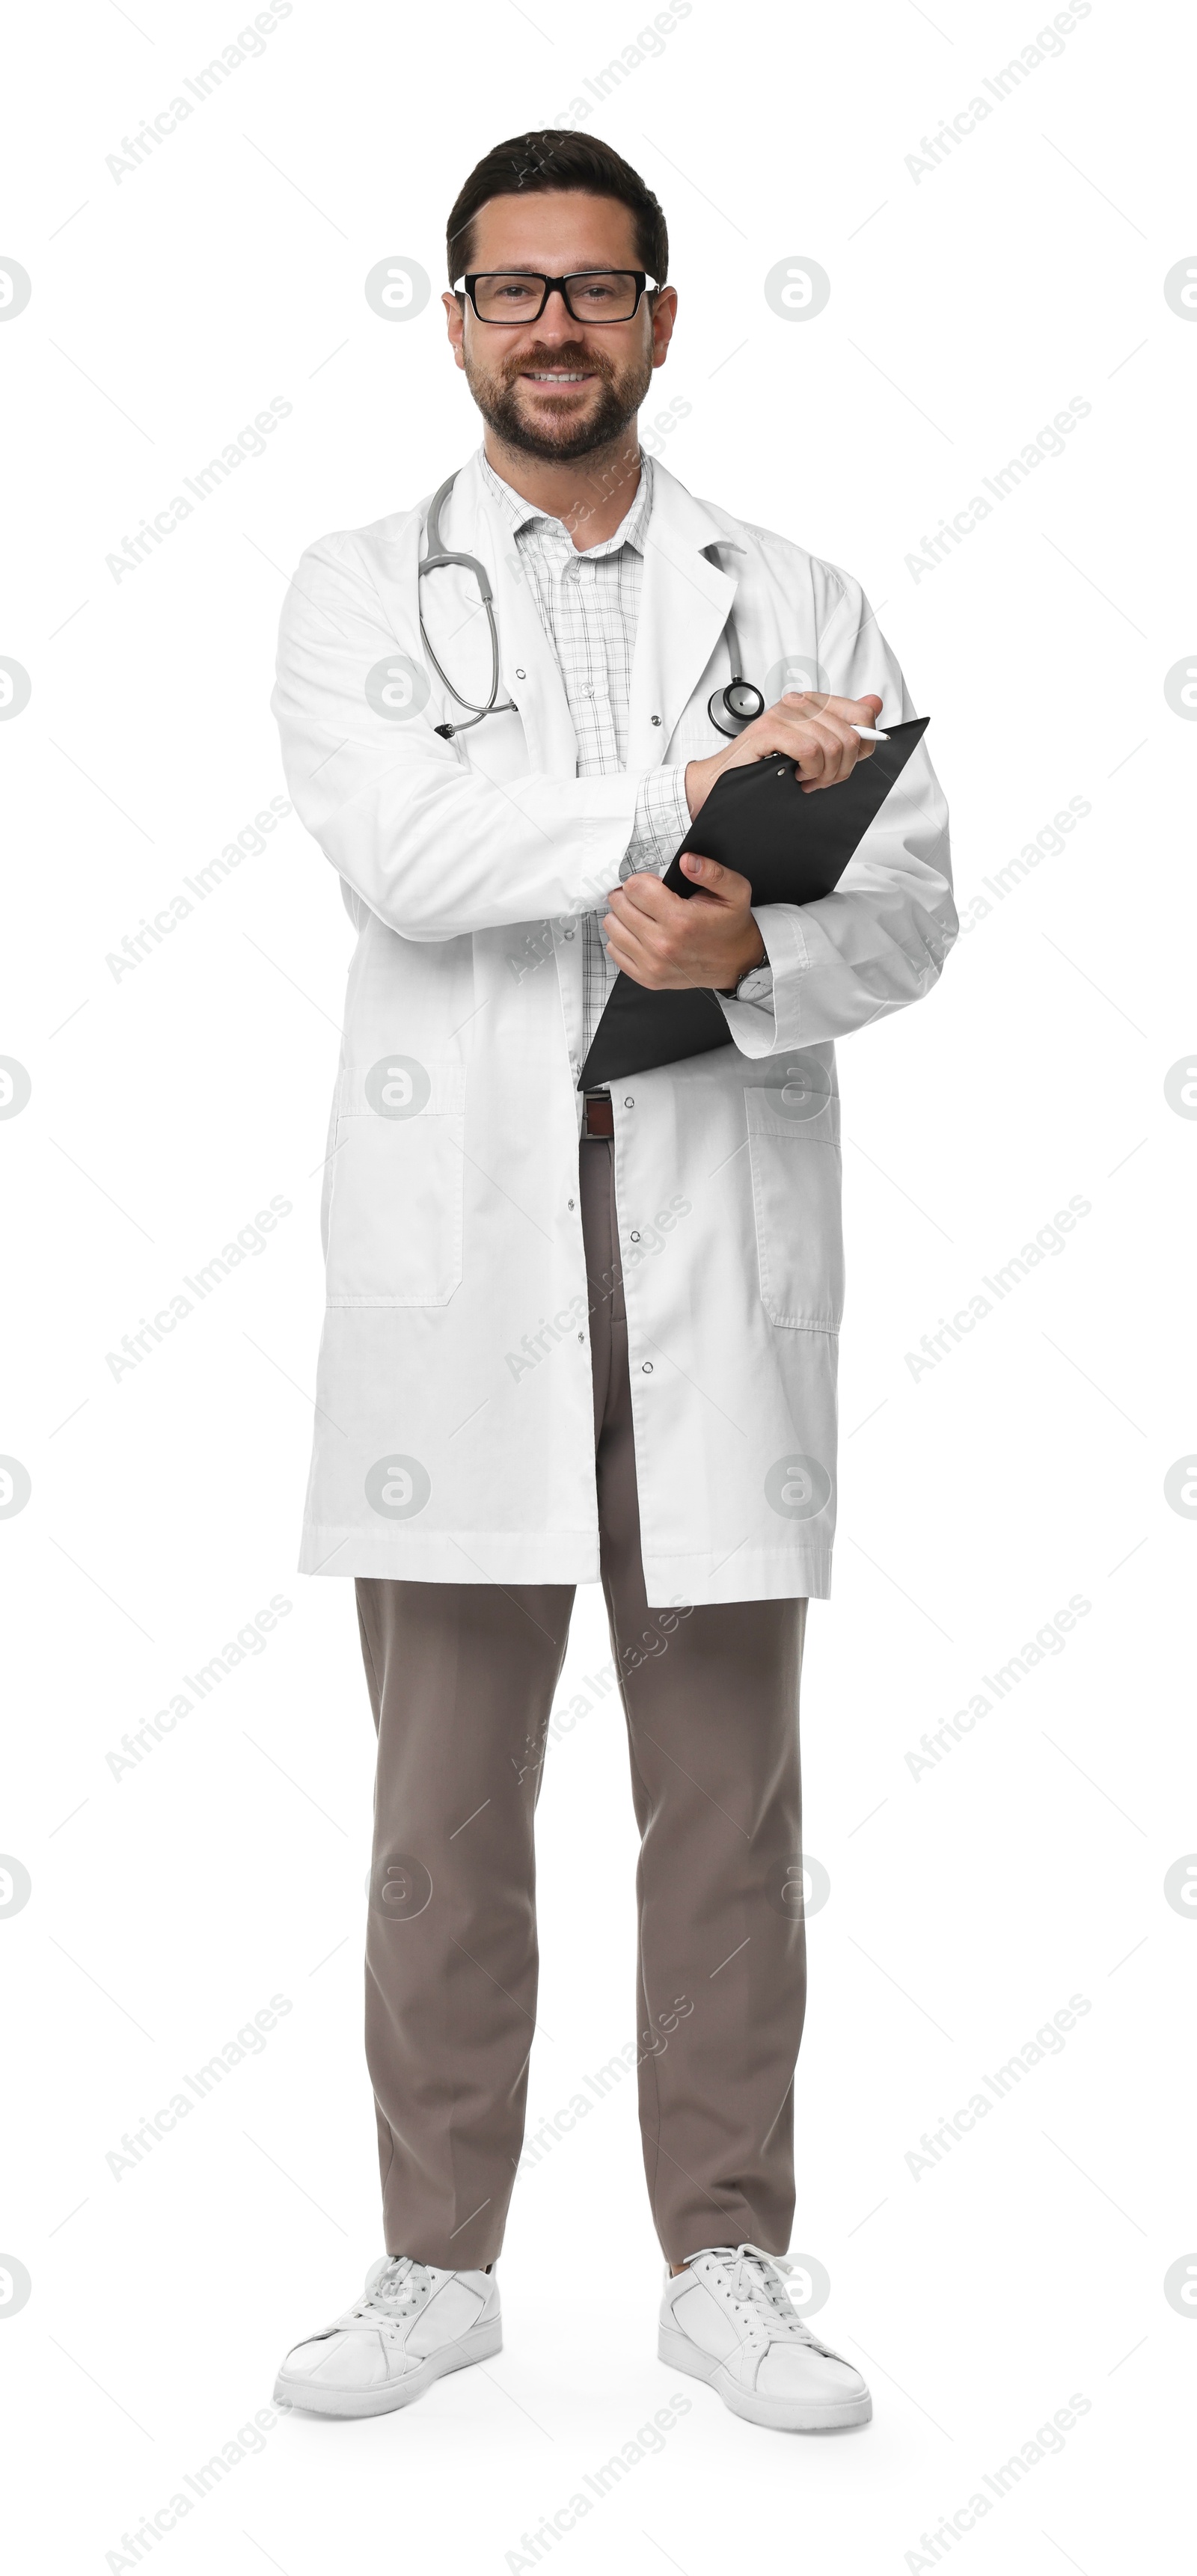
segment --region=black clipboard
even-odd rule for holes
[[[842,784],[805,797],[796,789],[796,763],[776,756],[730,769],[717,780],[662,880],[671,891],[687,896],[697,891],[679,867],[683,854],[695,850],[749,877],[754,904],[810,902],[832,892],[929,725],[925,716],[887,728],[888,735]],[[607,1002],[578,1081],[579,1090],[594,1090],[612,1080],[733,1043],[724,1013],[710,990],[650,991],[620,972]]]

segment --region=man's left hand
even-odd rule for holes
[[[602,928],[610,960],[637,983],[649,989],[707,988],[729,995],[746,972],[766,961],[766,948],[750,908],[751,888],[747,878],[710,859],[686,853],[680,865],[698,890],[689,898],[673,893],[655,873],[632,876],[610,893]]]

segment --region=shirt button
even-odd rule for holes
[[[568,1209],[572,1211],[575,1207],[575,1202],[573,1198],[570,1198],[567,1203]]]
[[[653,1364],[649,1362],[642,1363],[642,1373],[649,1374],[653,1373]]]
[[[662,719],[659,714],[653,714],[650,719],[653,726],[661,726]]]
[[[624,1101],[624,1106],[630,1109],[634,1104],[634,1096],[626,1095]]]
[[[517,668],[515,674],[516,677],[522,680],[527,676],[525,670],[521,668]],[[653,718],[654,723],[660,719]]]
[[[630,1238],[631,1242],[639,1242],[640,1238],[640,1233],[634,1229],[631,1233]]]
[[[564,940],[572,940],[576,934],[572,929],[568,929],[563,934]]]

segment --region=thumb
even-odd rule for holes
[[[724,891],[729,873],[721,864],[701,855],[687,852],[683,856],[681,863],[683,871],[697,885],[701,885],[708,893],[716,894]]]

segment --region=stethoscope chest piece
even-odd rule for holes
[[[762,692],[754,685],[736,676],[727,684],[713,692],[708,703],[708,718],[722,734],[733,738],[764,713],[765,703]]]
[[[749,723],[757,725],[757,717],[765,713],[765,698],[751,680],[742,680],[736,669],[736,646],[730,617],[728,639],[731,643],[731,671],[735,675],[720,688],[712,688],[705,708],[717,734],[727,734],[732,743]]]

